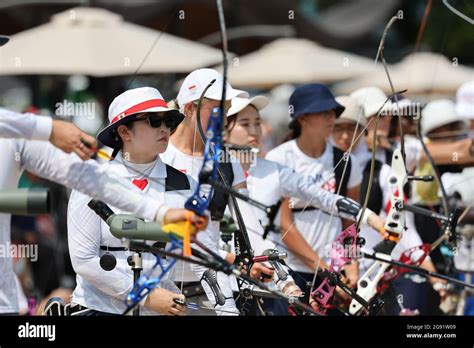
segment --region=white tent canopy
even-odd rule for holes
[[[264,46],[260,49],[229,62],[229,78],[231,83],[237,86],[269,88],[282,84],[293,83],[297,84],[315,82],[330,83],[347,79],[374,71],[375,67],[372,60],[349,53],[324,47],[306,39],[283,38],[274,41]]]
[[[462,83],[474,80],[474,69],[461,65],[455,60],[451,61],[445,56],[438,54],[426,52],[422,52],[406,56],[402,61],[389,67],[389,70],[395,90],[400,90],[407,89],[407,95],[417,95],[434,93],[439,94],[453,94]],[[378,71],[342,84],[335,86],[335,90],[340,93],[349,93],[356,89],[369,86],[376,86],[382,89],[387,93],[391,93],[390,85],[384,71]]]
[[[94,76],[105,76],[133,74],[139,67],[139,73],[157,73],[188,72],[197,68],[214,65],[221,61],[221,52],[214,48],[124,21],[122,16],[103,9],[96,8],[78,7],[52,16],[51,22],[11,36],[11,41],[0,49],[0,74],[82,74]]]

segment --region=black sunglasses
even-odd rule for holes
[[[157,128],[161,127],[161,126],[164,121],[165,126],[168,128],[172,129],[176,127],[178,122],[177,122],[176,118],[170,115],[165,115],[164,117],[156,116],[149,116],[146,118],[148,121],[149,125],[153,128]]]

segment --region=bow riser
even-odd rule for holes
[[[200,216],[204,216],[212,198],[214,187],[207,183],[216,181],[218,176],[218,165],[221,156],[222,138],[222,118],[220,108],[214,108],[211,114],[206,135],[206,139],[203,164],[199,176],[199,181],[195,191],[185,203],[185,208],[194,212]]]
[[[431,248],[430,244],[426,243],[421,245],[413,247],[403,252],[398,262],[402,262],[407,265],[415,266],[419,267],[423,263],[430,252]],[[377,293],[381,293],[387,289],[390,285],[390,283],[397,279],[402,275],[411,271],[408,268],[394,267],[392,269],[385,273],[380,282],[377,289]],[[414,258],[416,253],[421,253],[414,261]]]
[[[392,172],[388,180],[390,195],[391,208],[390,209],[386,220],[385,227],[386,232],[392,235],[399,240],[402,236],[406,228],[405,225],[405,213],[403,212],[404,198],[404,187],[408,180],[408,177],[403,158],[400,149],[396,149],[393,154],[392,161]]]
[[[404,199],[404,187],[408,180],[408,176],[400,149],[396,149],[393,154],[392,161],[392,170],[388,182],[390,193],[390,198],[391,206],[385,224],[385,239],[374,247],[374,251],[386,255],[390,255],[392,251],[402,236],[405,229],[405,212],[403,211]],[[380,281],[388,269],[389,265],[376,261],[358,281],[358,285],[357,294],[369,303],[377,292],[377,288]],[[359,302],[352,300],[349,310],[351,314],[355,315],[361,310],[362,306]]]
[[[366,273],[359,279],[358,284],[357,294],[363,299],[368,302],[372,299],[377,292],[377,285],[389,266],[389,264],[385,264],[381,262],[377,261],[373,263]],[[355,300],[352,300],[349,308],[349,312],[351,315],[355,315],[359,313],[362,308],[362,304]]]
[[[345,265],[351,262],[356,254],[359,243],[357,231],[354,224],[353,224],[340,233],[332,245],[331,254],[331,261],[329,271],[331,273],[339,273]],[[326,311],[328,305],[334,294],[336,286],[326,277],[316,290],[311,293],[312,298],[317,302],[320,308],[319,313],[322,314]]]

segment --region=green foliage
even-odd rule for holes
[[[433,1],[433,4],[422,43],[429,46],[434,52],[438,52],[450,57],[458,57],[460,64],[474,65],[474,26],[456,15],[443,5],[442,1]],[[450,3],[463,13],[474,19],[474,3],[467,0],[462,1],[450,0]]]

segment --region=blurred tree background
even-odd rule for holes
[[[428,20],[419,50],[437,52],[452,58],[457,57],[460,63],[468,65],[474,65],[474,26],[453,13],[445,6],[441,0],[433,0]],[[418,31],[428,0],[402,0],[398,6],[403,12],[403,21],[399,21],[392,27],[389,38],[386,43],[387,51],[392,54],[387,56],[387,61],[395,62],[414,49]],[[320,13],[342,3],[352,2],[355,0],[301,0],[301,10],[312,11]],[[449,4],[470,18],[474,18],[474,0],[450,0]],[[374,32],[373,39],[379,39],[383,27],[379,27]]]

